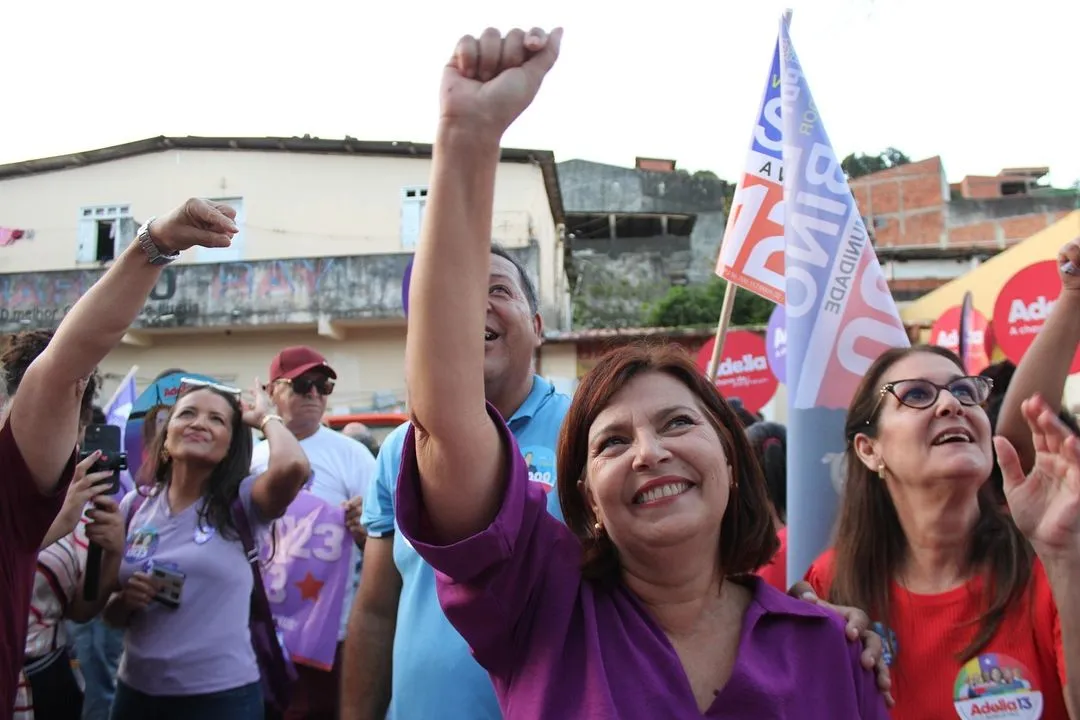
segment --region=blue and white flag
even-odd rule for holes
[[[829,544],[844,474],[843,465],[846,443],[843,431],[847,407],[868,366],[886,349],[910,344],[842,168],[829,140],[789,34],[786,18],[780,27],[781,110],[783,133],[785,273],[788,406],[788,585],[802,577],[812,562]]]

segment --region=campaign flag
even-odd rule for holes
[[[121,448],[126,448],[125,438],[126,428],[131,410],[138,396],[135,379],[138,366],[133,366],[121,382],[116,391],[104,409],[106,424],[120,428],[121,436]],[[121,470],[119,480],[119,496],[121,497],[134,488],[134,482],[129,470]]]
[[[966,372],[970,372],[972,361],[971,355],[973,348],[969,337],[974,320],[973,296],[970,290],[964,293],[961,309],[961,314],[959,322],[958,343],[958,353]]]
[[[273,538],[262,542],[264,584],[272,612],[286,648],[294,661],[323,670],[332,668],[337,647],[346,590],[351,573],[353,538],[346,530],[343,509],[330,504],[304,489],[272,527]]]
[[[784,257],[784,216],[783,191],[784,173],[782,147],[780,58],[778,42],[775,48],[763,98],[759,108],[747,158],[734,193],[715,273],[730,282],[779,304],[783,304],[785,296]]]
[[[788,415],[788,512],[788,583],[799,579],[829,542],[843,476],[843,461],[846,443],[843,431],[847,407],[856,388],[872,362],[886,349],[910,344],[838,158],[831,145],[793,45],[785,17],[780,28],[781,111],[783,131],[785,249]]]

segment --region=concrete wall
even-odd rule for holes
[[[215,264],[174,264],[166,269],[133,327],[149,338],[163,332],[182,333],[226,329],[304,327],[331,333],[333,326],[346,326],[372,321],[405,321],[402,306],[402,282],[409,253],[336,257],[314,257]],[[99,269],[10,274],[0,275],[0,333],[38,327],[55,327],[74,303],[104,272]],[[521,261],[534,282],[538,282],[540,253],[536,243],[508,250]]]
[[[673,283],[673,278],[684,278],[688,273],[692,257],[689,238],[663,237],[634,240],[623,247],[621,240],[614,240],[615,248],[608,251],[609,241],[572,241],[572,259],[578,279],[573,298],[575,327],[623,328],[645,326],[648,312],[655,302],[664,296]]]
[[[402,188],[428,185],[430,159],[355,155],[215,150],[169,150],[71,169],[0,180],[0,226],[30,230],[33,237],[0,248],[0,275],[74,269],[98,270],[99,263],[77,263],[80,209],[91,205],[126,206],[138,223],[166,212],[189,197],[240,199],[242,205],[241,230],[231,250],[186,252],[179,264],[216,263],[223,259],[250,262],[284,259],[387,255],[408,252],[402,242]],[[561,324],[565,309],[562,251],[540,168],[532,164],[503,162],[497,174],[492,238],[509,247],[523,247],[533,239],[538,247],[537,278],[549,325]],[[384,283],[388,293],[400,278],[400,263],[397,259],[353,266],[372,273],[385,268],[399,274],[378,279],[362,276],[372,284]]]
[[[634,169],[576,159],[559,163],[557,167],[564,206],[567,212],[662,213],[693,213],[724,210],[724,192],[728,184],[709,173],[661,172]]]
[[[697,217],[690,237],[669,236],[569,241],[573,265],[579,279],[574,294],[576,320],[593,327],[630,327],[644,324],[646,311],[676,282],[703,282],[711,278],[726,223],[725,196],[729,184],[708,173],[659,172],[620,167],[580,160],[571,160],[558,164],[558,171],[566,213],[618,213],[689,214]]]

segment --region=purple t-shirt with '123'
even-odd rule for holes
[[[637,598],[621,584],[608,589],[581,578],[581,542],[545,511],[546,497],[541,486],[529,482],[526,467],[514,439],[496,411],[488,405],[511,462],[502,506],[492,524],[479,534],[445,547],[423,542],[424,522],[413,429],[408,430],[396,500],[398,526],[420,555],[436,570],[439,598],[447,617],[469,644],[478,662],[490,673],[504,717],[513,720],[548,718],[588,718],[592,720],[678,720],[703,718],[674,647]],[[820,720],[887,720],[889,715],[872,673],[860,667],[861,646],[846,639],[843,620],[830,612],[787,596],[755,578],[748,580],[754,596],[745,615],[732,676],[703,717],[712,719],[733,718]]]
[[[120,680],[147,695],[197,695],[233,689],[259,681],[260,673],[250,638],[249,617],[253,575],[238,536],[227,537],[197,520],[203,499],[174,514],[168,504],[167,485],[147,498],[128,524],[124,556],[120,569],[120,581],[125,584],[135,571],[146,572],[153,563],[185,575],[178,608],[172,608],[154,600],[145,610],[134,613],[125,634],[125,649],[118,672]],[[256,538],[269,523],[262,519],[251,498],[255,476],[249,476],[239,485],[239,494]],[[133,490],[121,502],[121,513],[125,520],[136,494]]]

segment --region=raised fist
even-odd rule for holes
[[[542,29],[534,28],[527,33],[519,29],[511,30],[504,38],[497,29],[487,28],[480,37],[466,36],[459,41],[452,57],[444,70],[441,88],[441,117],[443,124],[500,138],[511,123],[533,102],[544,78],[557,59],[563,31],[558,27],[549,35]]]
[[[155,219],[151,225],[150,234],[154,242],[160,249],[169,253],[185,250],[195,246],[200,246],[209,248],[230,246],[232,238],[239,230],[234,221],[236,214],[235,210],[225,204],[199,199],[191,199],[165,215]]]
[[[1080,290],[1080,236],[1062,246],[1058,253],[1058,261],[1064,290]]]

